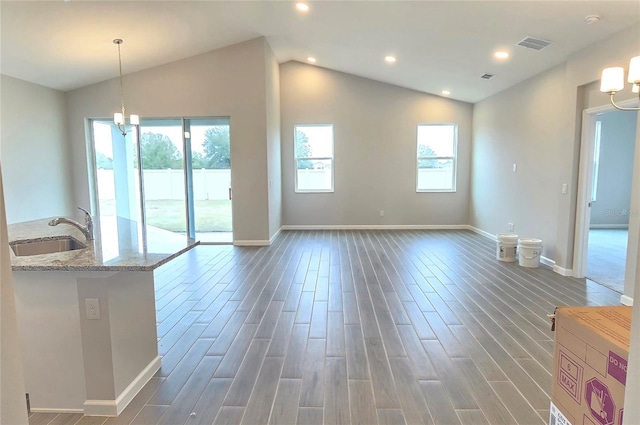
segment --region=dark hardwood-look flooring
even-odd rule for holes
[[[284,231],[271,247],[200,246],[156,270],[156,293],[159,351],[163,357],[162,367],[118,418],[84,417],[80,415],[35,413],[30,416],[30,425],[194,424],[454,424],[458,425],[543,424],[548,422],[554,338],[546,315],[560,305],[618,305],[620,295],[593,282],[559,276],[546,267],[528,269],[495,260],[495,243],[469,231]]]

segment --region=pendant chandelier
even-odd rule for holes
[[[114,39],[113,43],[117,45],[118,49],[119,71],[120,92],[121,104],[121,111],[114,113],[114,122],[118,128],[121,132],[123,136],[127,136],[126,125],[126,118],[124,101],[123,88],[122,59],[121,61],[121,50],[120,46],[124,43],[122,39]],[[131,125],[139,125],[139,116],[131,114],[129,121]]]

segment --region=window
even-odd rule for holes
[[[427,124],[418,126],[417,137],[417,192],[456,192],[456,161],[457,139],[457,124]]]
[[[295,147],[295,165],[296,169],[295,180],[295,192],[334,192],[333,173],[333,126],[330,124],[320,124],[318,125],[296,125],[294,129]]]

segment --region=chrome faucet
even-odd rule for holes
[[[93,230],[93,221],[91,216],[89,212],[81,207],[77,207],[85,213],[85,226],[73,220],[63,217],[55,218],[48,222],[49,226],[56,226],[61,223],[69,224],[79,229],[84,234],[87,241],[90,241],[94,239]]]

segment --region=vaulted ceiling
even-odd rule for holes
[[[571,54],[640,22],[640,1],[309,1],[309,11],[300,13],[290,1],[92,1],[86,0],[4,1],[0,3],[1,73],[59,90],[66,91],[115,77],[118,73],[117,49],[111,40],[122,37],[123,73],[128,74],[262,36],[266,38],[280,64],[292,60],[306,62],[310,55],[317,59],[316,65],[428,93],[439,94],[449,89],[451,98],[469,102],[479,101],[565,61]],[[539,51],[518,46],[518,42],[529,36],[551,41],[551,45]],[[498,50],[509,52],[509,59],[498,60],[493,55]],[[386,64],[383,58],[389,54],[397,58],[396,64]],[[587,24],[584,17],[599,15],[598,23]],[[495,75],[490,81],[479,78],[486,73]]]

